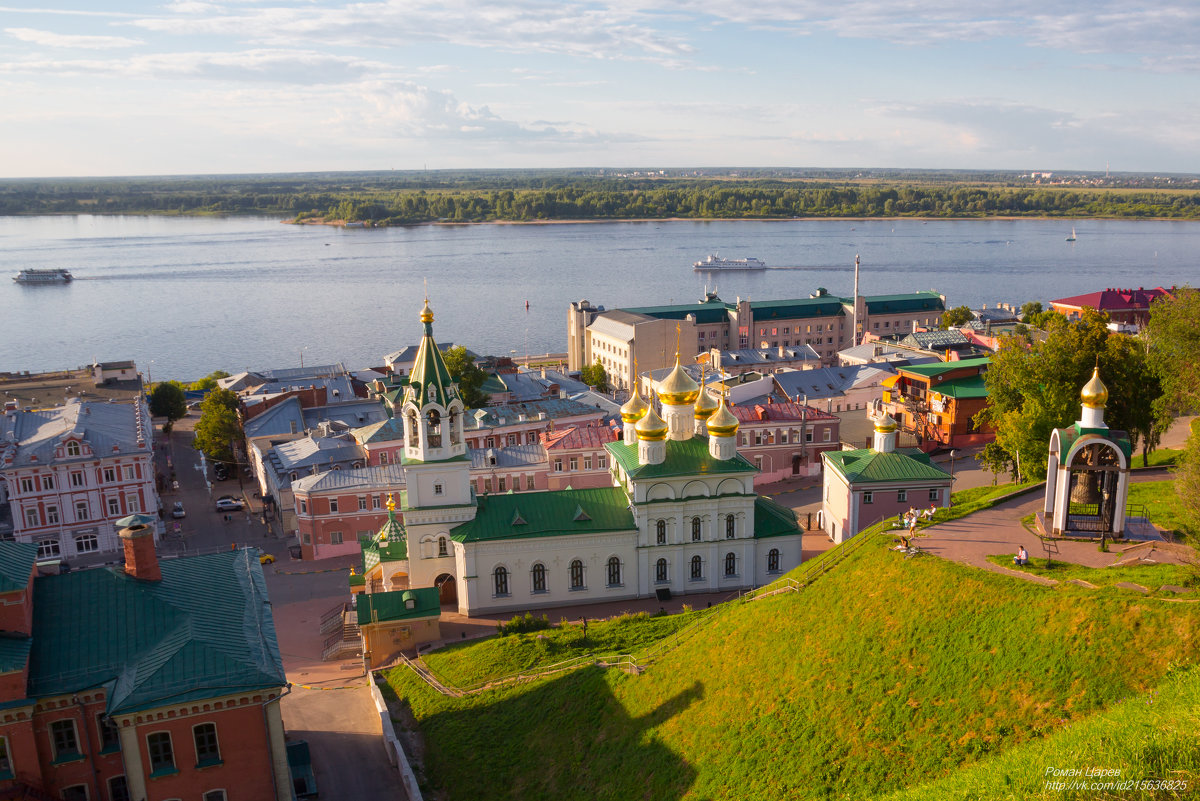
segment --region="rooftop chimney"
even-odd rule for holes
[[[155,550],[154,529],[146,525],[135,525],[121,530],[119,534],[123,544],[125,559],[125,573],[134,578],[147,581],[161,581],[162,577]]]

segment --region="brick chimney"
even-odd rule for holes
[[[119,535],[123,543],[125,559],[125,572],[130,576],[145,581],[161,581],[162,577],[155,550],[154,529],[146,525],[136,525],[120,530]]]

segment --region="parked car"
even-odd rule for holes
[[[243,509],[244,505],[240,499],[226,495],[217,499],[216,504],[216,510],[225,512],[232,511],[239,511]]]
[[[186,517],[186,513],[182,501],[175,501],[173,507],[171,514],[173,518],[178,519]]]
[[[260,564],[266,565],[267,564],[271,564],[276,561],[276,557],[269,553],[262,553],[259,558]]]

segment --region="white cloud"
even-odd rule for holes
[[[76,49],[111,49],[132,47],[144,44],[142,40],[113,36],[85,35],[68,35],[28,28],[5,28],[4,33],[21,41],[42,46]]]

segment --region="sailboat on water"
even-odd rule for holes
[[[1074,225],[1073,227],[1070,236],[1066,238],[1066,242],[1072,242],[1076,241],[1076,235]]]

